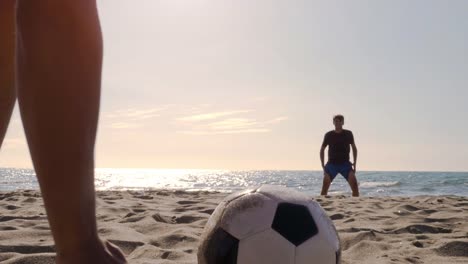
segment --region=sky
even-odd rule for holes
[[[345,115],[345,128],[353,131],[358,149],[358,170],[427,171],[468,171],[468,125],[467,121],[468,74],[468,1],[397,0],[391,1],[299,0],[291,1],[269,0],[159,0],[98,0],[104,37],[104,57],[101,110],[96,150],[96,166],[108,168],[259,169],[320,170],[319,150],[325,133],[333,129],[332,116],[339,113]],[[19,115],[16,108],[0,155],[0,167],[32,167]]]

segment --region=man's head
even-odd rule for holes
[[[344,124],[344,116],[340,114],[339,115],[335,115],[333,118],[333,124],[334,124],[336,129],[342,129],[342,128]]]

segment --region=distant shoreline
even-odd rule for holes
[[[254,171],[279,171],[302,172],[321,172],[324,170],[318,169],[222,169],[192,168],[170,168],[132,167],[115,168],[109,167],[97,167],[94,169],[99,170],[113,169],[120,170],[151,170],[182,171],[235,171],[239,172]],[[365,169],[367,170],[362,170],[358,168],[358,172],[371,173],[387,173],[391,172],[406,173],[468,173],[468,170],[464,171],[450,170],[373,170]],[[7,169],[30,170],[34,170],[34,168],[28,167],[0,167],[0,169]]]

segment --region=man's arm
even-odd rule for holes
[[[354,164],[353,162],[354,167],[354,171],[356,171],[357,161],[357,159],[358,151],[356,146],[355,143],[353,143],[351,144],[353,153]]]
[[[323,169],[325,167],[324,162],[324,151],[326,147],[327,146],[322,146],[320,150],[320,153],[321,165]]]
[[[326,146],[327,148],[328,142],[327,134],[325,134],[322,145],[320,151],[320,153],[321,165],[323,169],[325,168],[324,157],[324,153]]]

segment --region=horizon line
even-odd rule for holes
[[[324,170],[319,169],[237,169],[215,168],[166,168],[144,167],[95,167],[95,169],[110,169],[133,170],[174,170],[172,171],[181,170],[197,170],[226,171],[301,171],[320,172]],[[468,170],[464,171],[452,170],[391,170],[385,169],[381,170],[369,169],[364,169],[362,170],[358,170],[358,175],[360,171],[361,172],[416,172],[439,173],[443,173],[447,172],[454,173],[468,173]],[[35,170],[31,167],[0,167],[0,169],[14,169]]]

